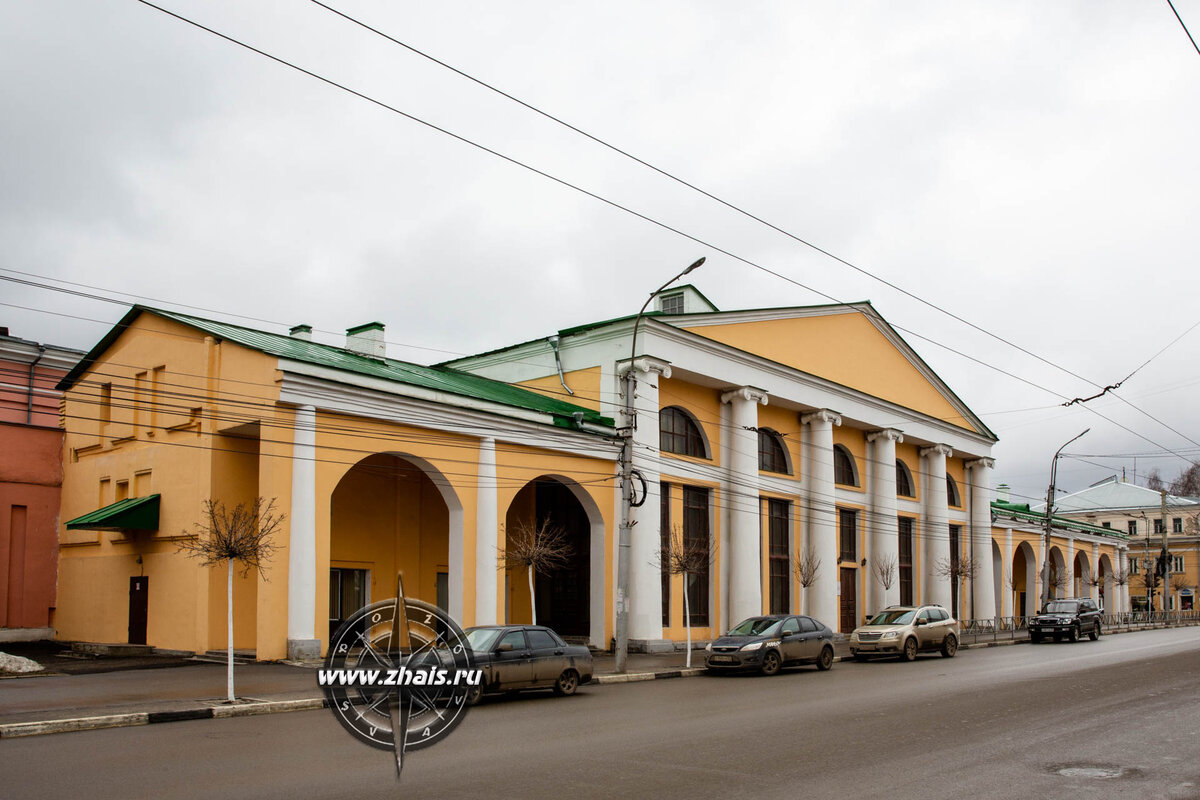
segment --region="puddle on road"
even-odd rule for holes
[[[1132,778],[1141,777],[1142,773],[1139,769],[1125,768],[1109,764],[1070,764],[1050,766],[1049,771],[1063,777],[1072,778],[1079,778],[1097,780],[1107,780],[1121,778]]]

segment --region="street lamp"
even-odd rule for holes
[[[1052,521],[1054,505],[1057,461],[1063,449],[1089,432],[1090,427],[1062,445],[1056,452],[1052,460],[1052,465],[1046,505],[1044,539],[1044,556],[1041,606],[1043,611],[1049,599],[1050,581],[1050,548]]]
[[[623,498],[623,509],[618,538],[619,542],[617,570],[616,620],[615,641],[615,672],[620,673],[626,672],[628,652],[631,555],[631,535],[634,500],[633,437],[637,426],[635,398],[636,383],[635,364],[638,328],[648,306],[655,297],[676,281],[701,266],[706,259],[701,257],[650,294],[634,321],[630,358],[625,377],[625,427],[622,433],[622,445],[620,467]]]

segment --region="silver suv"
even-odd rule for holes
[[[891,606],[879,613],[865,625],[855,629],[850,636],[849,647],[854,660],[863,661],[875,655],[898,655],[903,661],[914,661],[919,651],[940,651],[945,658],[954,657],[958,648],[958,624],[946,609],[939,605],[921,605],[917,606]]]

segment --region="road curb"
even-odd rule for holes
[[[627,683],[686,677],[694,677],[705,673],[706,669],[693,667],[651,672],[616,674],[606,674],[594,675],[591,682],[599,685]]]

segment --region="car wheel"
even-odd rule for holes
[[[916,659],[918,648],[917,639],[910,637],[905,641],[903,650],[900,657],[902,661],[911,662]]]
[[[574,694],[579,684],[579,676],[573,669],[567,669],[557,679],[553,687],[556,695],[563,696],[569,696]]]
[[[869,657],[864,654],[854,654],[853,658],[857,662],[864,663],[869,661]]]
[[[1041,643],[1043,637],[1041,633],[1036,633],[1030,632],[1030,641],[1033,643]]]
[[[477,685],[470,688],[466,694],[465,703],[469,706],[474,706],[480,702],[482,695],[482,687]]]
[[[1101,632],[1101,627],[1099,622],[1096,622],[1091,632],[1089,632],[1089,637],[1091,641],[1096,641],[1100,638]]]
[[[1068,640],[1073,643],[1078,641],[1081,637],[1081,631],[1079,623],[1076,623],[1068,633]]]
[[[817,668],[822,671],[830,669],[834,662],[834,653],[832,647],[826,646],[822,650],[819,658],[816,663]]]
[[[761,670],[762,674],[769,676],[777,674],[781,668],[782,664],[779,654],[775,651],[771,650],[764,655]]]
[[[944,658],[953,658],[957,652],[958,646],[957,638],[952,634],[946,636],[942,644],[941,653]]]

